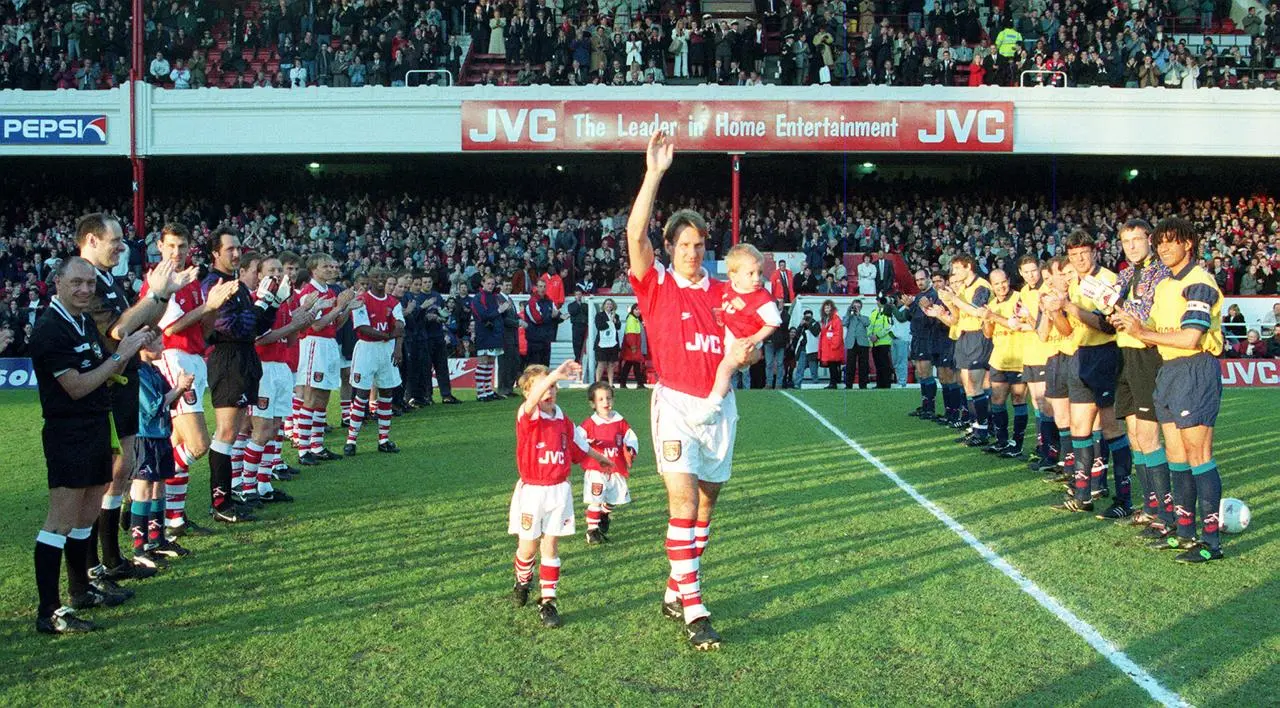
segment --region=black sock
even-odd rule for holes
[[[89,538],[87,539],[89,543],[88,557],[89,567],[92,568],[102,565],[98,552],[99,521],[95,520],[92,525]]]
[[[1115,483],[1115,492],[1114,501],[1127,509],[1132,507],[1131,482],[1131,469],[1133,465],[1133,456],[1127,435],[1123,435],[1105,441],[1104,448],[1110,451],[1112,475]]]
[[[35,576],[39,598],[38,617],[50,617],[61,605],[59,581],[64,547],[67,540],[65,536],[42,530],[37,537],[34,554]]]
[[[1172,530],[1176,527],[1171,489],[1171,476],[1164,448],[1160,448],[1155,451],[1145,455],[1147,474],[1151,481],[1151,489],[1157,497],[1157,504],[1155,514],[1166,529]]]
[[[1139,479],[1143,492],[1143,498],[1142,511],[1151,516],[1157,516],[1159,499],[1154,490],[1154,485],[1152,477],[1146,465],[1146,454],[1134,451],[1134,473]]]
[[[131,504],[130,532],[133,550],[135,556],[143,552],[146,544],[147,531],[149,524],[149,516],[151,509],[150,501],[139,501],[135,500]]]
[[[1003,447],[1007,445],[1009,439],[1008,430],[1008,421],[1009,417],[1007,408],[1004,406],[997,406],[991,413],[991,419],[992,429],[996,439],[996,443]]]
[[[69,592],[73,597],[83,594],[90,589],[88,572],[92,555],[96,555],[92,536],[80,539],[76,539],[69,535],[64,548],[64,556],[66,562]]]
[[[119,507],[112,509],[100,509],[99,524],[99,538],[101,545],[101,555],[102,561],[109,569],[119,566],[123,561],[120,551],[119,540],[120,529],[119,525],[121,512]]]
[[[1169,463],[1173,487],[1174,514],[1176,521],[1177,536],[1181,539],[1188,540],[1194,538],[1195,532],[1195,517],[1197,490],[1190,467],[1185,463]]]
[[[1198,498],[1198,506],[1202,521],[1203,528],[1200,540],[1212,549],[1217,551],[1220,547],[1219,511],[1222,494],[1222,483],[1215,461],[1211,460],[1203,465],[1198,465],[1191,470]]]
[[[1041,454],[1043,459],[1056,462],[1065,453],[1060,451],[1056,455],[1054,450],[1058,450],[1058,431],[1056,423],[1051,415],[1041,416],[1039,430],[1039,435],[1041,443]]]
[[[231,478],[232,474],[230,456],[222,452],[211,449],[208,454],[210,467],[210,484],[212,504],[215,509],[223,510],[230,505]]]
[[[1094,456],[1093,442],[1091,436],[1085,437],[1072,437],[1072,445],[1074,456],[1074,471],[1072,482],[1076,500],[1083,503],[1091,500],[1091,472]]]
[[[1069,428],[1057,428],[1058,440],[1059,460],[1064,462],[1064,470],[1069,475],[1073,475],[1077,465],[1067,463],[1068,459],[1074,461],[1075,457],[1074,453],[1072,436]]]
[[[1010,439],[1016,446],[1019,451],[1023,448],[1029,417],[1027,404],[1015,404],[1013,407],[1013,430]]]

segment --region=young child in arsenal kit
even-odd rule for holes
[[[763,256],[755,247],[748,244],[740,244],[731,248],[725,258],[730,284],[724,291],[722,309],[725,328],[724,349],[727,353],[735,340],[745,340],[753,350],[749,364],[759,360],[759,349],[763,343],[781,324],[781,315],[771,295],[762,285]],[[721,402],[729,393],[735,368],[729,357],[725,357],[718,368],[714,385],[706,406],[691,413],[688,422],[694,425],[709,425],[719,419]]]
[[[575,361],[566,361],[552,372],[542,365],[532,365],[526,368],[519,380],[519,386],[525,398],[517,413],[516,429],[518,480],[509,510],[509,532],[519,538],[514,562],[516,581],[513,591],[513,601],[518,608],[527,604],[536,552],[541,554],[539,615],[544,626],[553,628],[562,625],[555,602],[560,571],[558,537],[574,535],[574,503],[568,479],[572,464],[593,458],[603,470],[613,470],[613,462],[591,449],[587,441],[556,404],[558,381],[577,380],[582,367]]]
[[[612,385],[599,380],[588,387],[588,398],[595,412],[578,426],[578,431],[588,442],[593,450],[614,462],[614,468],[610,471],[605,470],[590,457],[584,461],[583,503],[587,505],[587,543],[593,545],[606,541],[613,507],[631,502],[628,485],[629,471],[638,450],[638,438],[624,417],[613,409],[614,395]]]

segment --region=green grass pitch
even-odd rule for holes
[[[514,402],[433,408],[394,420],[393,435],[405,452],[395,457],[373,453],[374,425],[367,426],[359,457],[310,469],[286,486],[298,503],[266,509],[265,520],[187,542],[195,554],[154,579],[131,585],[139,595],[124,607],[89,614],[107,629],[88,636],[51,638],[35,634],[32,547],[47,507],[35,394],[1,393],[0,544],[0,704],[442,704],[509,705],[517,703],[612,704],[1136,705],[1152,703],[1146,693],[812,417],[775,391],[743,392],[734,477],[723,492],[705,562],[705,596],[726,643],[717,654],[688,650],[678,625],[660,616],[666,502],[647,443],[632,481],[634,502],[615,513],[610,544],[588,548],[581,535],[562,541],[561,630],[542,630],[535,609],[509,606],[514,540],[504,532],[514,470]],[[1274,390],[1232,391],[1226,396],[1216,444],[1226,495],[1243,498],[1255,512],[1250,530],[1224,539],[1228,560],[1201,567],[1178,567],[1167,554],[1142,549],[1125,527],[1050,511],[1055,495],[1021,464],[999,461],[953,444],[954,432],[904,417],[918,399],[916,392],[804,392],[801,397],[1168,687],[1196,706],[1274,705],[1280,693],[1280,516],[1280,478],[1276,474],[1280,405]],[[616,404],[647,441],[648,398],[626,390]],[[192,470],[191,511],[205,512],[208,466],[203,460]],[[577,420],[589,413],[582,391],[561,391],[561,405]]]

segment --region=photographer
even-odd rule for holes
[[[847,389],[851,389],[856,376],[859,389],[864,389],[868,386],[869,370],[869,356],[871,341],[868,332],[870,319],[861,314],[862,303],[859,299],[851,302],[843,320],[844,334],[844,344],[847,351],[847,367],[845,373],[845,384]]]
[[[806,376],[816,382],[818,378],[818,358],[821,327],[819,323],[814,317],[812,310],[805,310],[800,324],[798,328],[798,335],[803,344],[797,348],[797,364],[793,380],[796,388],[800,388]]]

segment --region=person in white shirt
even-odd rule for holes
[[[168,76],[173,83],[175,89],[191,89],[191,72],[180,58]]]
[[[866,297],[874,297],[876,294],[876,283],[877,269],[871,261],[871,255],[863,255],[863,261],[857,267],[856,272],[858,281],[859,295]]]
[[[301,88],[307,86],[307,72],[305,67],[300,63],[293,65],[289,73],[290,85],[291,88]]]
[[[171,67],[161,52],[157,52],[149,68],[150,75],[158,82],[162,82],[170,77]]]

